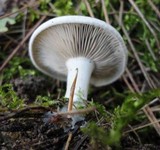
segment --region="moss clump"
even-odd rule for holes
[[[143,94],[133,94],[133,93],[128,95],[122,104],[122,105],[115,108],[113,114],[111,115],[109,120],[112,120],[110,129],[106,129],[102,127],[99,127],[96,122],[90,122],[86,127],[81,130],[90,137],[92,141],[97,141],[106,146],[109,145],[119,145],[122,135],[123,131],[122,133],[123,128],[129,124],[130,122],[134,120],[136,116],[138,111],[150,101],[154,99],[156,97],[160,97],[160,89],[156,89],[158,90],[153,90]],[[103,109],[103,107],[98,107],[99,109],[101,108],[100,112],[104,112]],[[105,115],[103,117],[106,117],[106,113]],[[108,120],[108,116],[107,119],[105,118],[104,119]],[[104,114],[102,113],[101,113],[102,115]]]

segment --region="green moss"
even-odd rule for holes
[[[13,89],[12,85],[10,84],[5,84],[1,86],[0,87],[0,107],[3,108],[13,109],[17,109],[21,108],[25,106],[24,100],[19,98],[16,93]]]
[[[34,69],[27,69],[32,66],[31,62],[30,62],[29,58],[15,57],[9,62],[9,66],[4,69],[3,74],[3,80],[7,82],[8,81],[18,76],[19,77],[26,77],[30,75],[36,75],[38,72]]]
[[[50,95],[46,96],[39,96],[41,95],[37,96],[36,100],[35,100],[34,104],[41,106],[47,107],[52,106],[56,106],[61,102],[57,100],[53,100]]]
[[[115,108],[113,113],[110,117],[111,128],[110,129],[106,129],[102,127],[97,126],[96,122],[90,122],[86,127],[81,130],[86,134],[93,140],[98,141],[103,145],[114,145],[118,146],[121,138],[122,136],[122,131],[124,127],[125,127],[132,121],[137,117],[136,115],[139,110],[146,104],[150,101],[154,99],[155,97],[159,97],[160,95],[160,89],[156,89],[158,90],[153,90],[143,94],[129,94],[125,99],[122,105]],[[106,116],[105,112],[104,107],[103,107],[99,105],[95,104],[98,108],[97,110],[101,113],[103,118],[104,117]]]
[[[72,0],[59,0],[55,2],[54,5],[55,8],[54,11],[57,15],[58,16],[67,15],[71,15],[76,14],[73,2]]]

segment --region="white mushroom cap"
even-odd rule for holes
[[[52,19],[44,23],[36,29],[31,38],[29,44],[29,54],[32,61],[36,68],[48,75],[52,77],[56,78],[60,80],[66,80],[67,72],[66,62],[70,59],[79,57],[86,58],[93,62],[94,66],[93,70],[91,74],[91,78],[90,83],[95,86],[100,86],[109,84],[113,82],[119,78],[122,74],[124,72],[127,60],[127,50],[124,43],[122,38],[118,32],[112,26],[101,20],[89,17],[81,16],[65,16]]]

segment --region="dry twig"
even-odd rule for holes
[[[11,16],[20,12],[22,12],[29,8],[31,8],[35,7],[39,5],[39,2],[37,2],[31,5],[26,5],[14,12],[6,14],[2,16],[0,16],[0,20],[1,19]]]
[[[73,115],[86,114],[88,113],[96,110],[96,107],[88,107],[90,108],[81,109],[68,112],[58,112],[57,115],[64,116]]]
[[[46,16],[42,16],[41,18],[35,25],[26,35],[19,44],[18,46],[17,44],[17,46],[8,57],[7,59],[6,57],[6,59],[3,63],[0,68],[0,72],[3,70],[8,63],[18,51],[21,47],[28,39],[35,29],[45,20]]]
[[[120,24],[118,17],[116,14],[116,12],[114,16],[118,24],[121,26],[122,30],[124,33],[130,46],[133,53],[135,57],[136,61],[137,61],[140,68],[141,69],[144,76],[148,84],[151,88],[155,88],[155,85],[147,73],[139,57],[133,44],[132,41],[129,36],[127,31],[124,26],[123,23]],[[151,122],[157,122],[157,120],[153,113],[148,105],[146,105],[143,109],[144,112],[150,121]],[[160,124],[158,123],[157,123],[153,124],[153,125],[158,134],[160,135]],[[135,83],[136,83],[135,81],[133,82],[133,78],[132,78],[129,73],[130,78],[133,83]],[[136,89],[139,94],[140,92],[140,91],[138,87],[136,86]],[[114,13],[115,11],[115,10],[111,4],[111,9],[112,9]],[[137,84],[133,84],[135,85]]]
[[[27,111],[34,110],[46,110],[44,111],[48,110],[48,108],[41,106],[33,106],[31,107],[27,107],[23,109],[19,110],[18,110],[15,112],[9,113],[6,115],[2,117],[0,117],[0,122],[14,117]]]
[[[90,16],[94,18],[94,15],[90,5],[88,1],[89,0],[83,0],[85,4],[87,9]]]
[[[103,12],[104,12],[105,20],[107,23],[110,23],[109,20],[107,9],[105,5],[105,4],[104,0],[101,0]]]
[[[71,134],[73,133],[69,133],[68,137],[64,150],[68,150],[69,149],[69,145],[73,135]]]
[[[147,0],[150,5],[155,12],[159,18],[160,20],[160,11],[159,10],[151,0]]]
[[[72,84],[71,91],[70,89],[70,94],[68,106],[68,112],[70,112],[72,110],[74,97],[74,93],[77,79],[78,74],[78,70],[77,68],[77,72],[74,80]]]
[[[145,18],[144,16],[138,7],[133,0],[128,0],[133,7],[136,11],[140,17],[146,25],[150,31],[153,35],[156,40],[157,44],[157,46],[160,50],[160,44],[156,34],[148,22]]]
[[[142,129],[149,126],[153,125],[157,123],[160,123],[160,118],[158,121],[158,119],[154,122],[148,123],[144,125],[142,125],[138,127],[133,128],[130,130],[124,131],[124,135],[125,134],[132,132],[135,132],[137,130]]]

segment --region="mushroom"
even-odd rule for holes
[[[87,98],[89,83],[95,86],[103,86],[111,83],[118,79],[124,72],[127,60],[127,50],[125,46],[124,42],[121,36],[115,28],[105,22],[98,19],[93,18],[84,16],[63,16],[61,17],[54,18],[44,23],[35,30],[30,39],[29,44],[29,54],[32,62],[37,69],[46,74],[52,77],[63,81],[67,81],[67,85],[65,97],[68,98],[70,97],[70,91],[74,80],[77,73],[77,78],[73,100],[76,107],[80,104],[84,106],[84,102]]]

